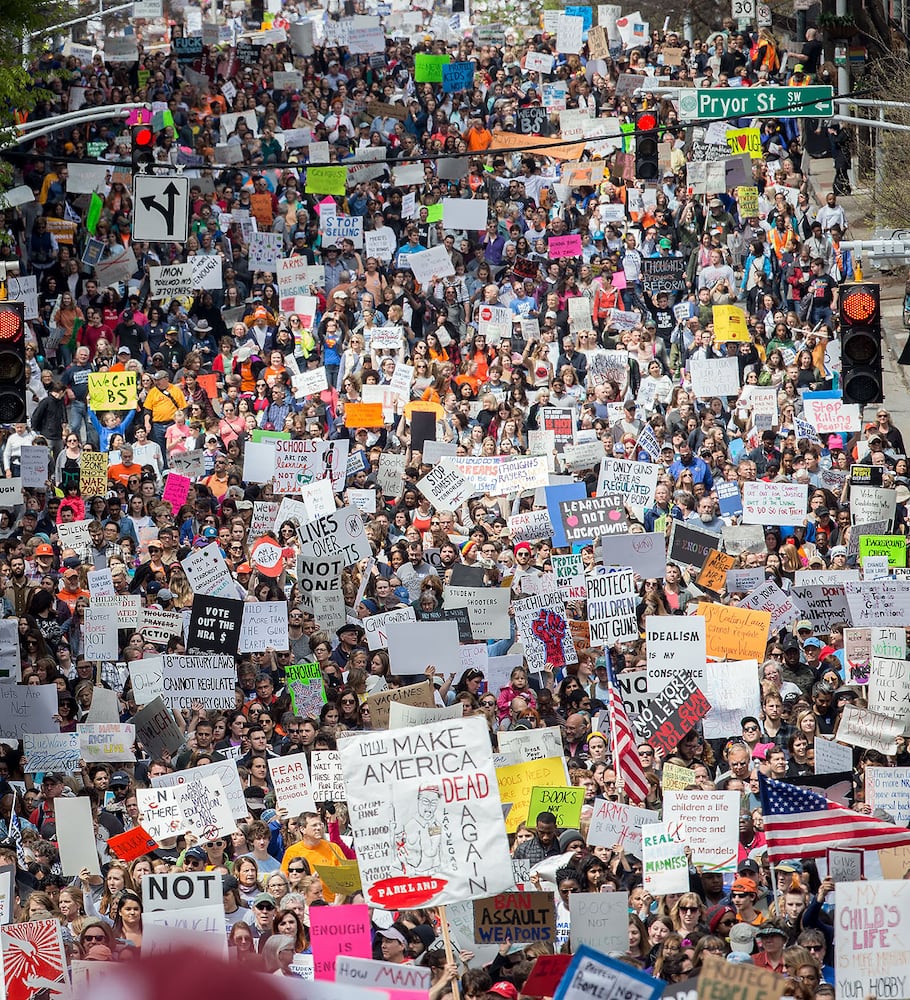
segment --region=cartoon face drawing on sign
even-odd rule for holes
[[[419,788],[417,800],[417,814],[406,821],[403,828],[396,831],[396,847],[403,874],[408,875],[422,875],[437,874],[451,867],[449,859],[451,852],[445,849],[448,838],[445,828],[446,822],[445,814],[439,815],[441,792],[438,786],[429,785]]]

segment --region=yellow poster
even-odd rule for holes
[[[746,314],[740,307],[733,305],[714,305],[713,310],[713,320],[715,331],[715,342],[722,342],[733,341],[751,343],[747,323]]]
[[[748,153],[751,159],[762,159],[762,148],[759,128],[744,128],[742,129],[728,130],[726,137],[728,145],[733,155]]]
[[[96,412],[108,410],[127,410],[137,407],[137,385],[135,372],[99,372],[89,374],[88,379],[89,396],[88,401],[89,408]]]
[[[770,612],[734,607],[711,603],[700,603],[696,612],[706,618],[706,651],[708,656],[719,659],[763,661],[767,643],[771,616]]]
[[[563,757],[550,757],[535,761],[529,761],[497,768],[496,772],[500,798],[504,805],[511,804],[511,808],[505,819],[506,832],[515,833],[519,824],[526,821],[530,827],[534,825],[536,817],[529,817],[528,813],[532,792],[535,786],[567,787],[565,763]]]
[[[344,197],[346,190],[347,168],[342,166],[308,166],[306,173],[306,193],[315,194],[326,194]]]
[[[753,186],[738,186],[736,189],[736,196],[739,208],[739,215],[741,220],[759,216],[759,196],[758,189]]]
[[[80,474],[79,487],[81,496],[86,499],[97,496],[103,496],[107,493],[109,455],[105,452],[95,452],[83,451],[80,461]]]

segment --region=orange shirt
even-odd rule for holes
[[[65,587],[58,591],[57,597],[67,605],[71,613],[75,613],[76,603],[81,598],[90,599],[90,593],[86,590],[80,590],[73,592]]]
[[[108,479],[127,486],[130,476],[140,476],[142,471],[142,466],[135,462],[131,465],[127,466],[121,462],[108,468]]]
[[[469,128],[465,135],[466,143],[469,150],[475,151],[486,150],[492,143],[492,134],[487,128]]]

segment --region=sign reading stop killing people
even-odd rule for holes
[[[339,750],[364,891],[370,904],[386,909],[434,906],[490,896],[513,889],[512,868],[487,726],[483,720],[473,718],[441,721],[405,730],[366,733],[340,741]]]

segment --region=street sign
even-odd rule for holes
[[[179,175],[166,175],[136,174],[134,178],[133,201],[133,240],[186,243],[188,237],[190,209],[189,202],[189,178]]]
[[[768,4],[759,2],[757,5],[757,22],[759,27],[770,27],[772,24],[771,10]]]
[[[679,100],[679,116],[684,121],[749,117],[825,118],[834,115],[834,90],[832,86],[772,87],[726,88],[715,90],[680,89]]]
[[[734,19],[751,20],[755,18],[755,6],[756,0],[732,0],[732,15]]]

